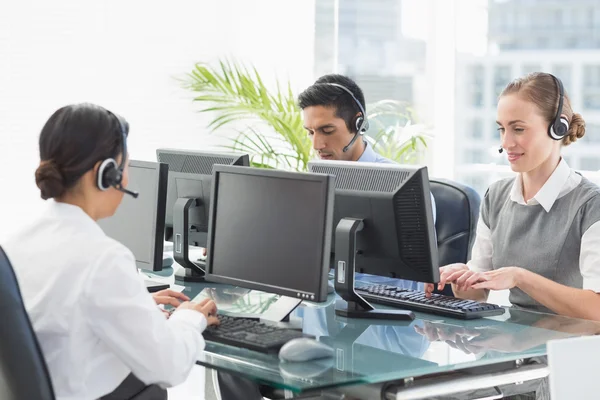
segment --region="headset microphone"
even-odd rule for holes
[[[500,154],[503,153],[503,148],[500,146],[498,150],[498,151]]]
[[[125,188],[121,187],[116,187],[116,189],[120,191],[133,197],[134,198],[138,198],[139,194],[139,192],[135,191],[131,191]]]
[[[343,148],[343,152],[347,152],[349,149],[353,144],[355,142],[359,135],[360,134],[356,133],[348,144]]]

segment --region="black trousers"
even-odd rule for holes
[[[131,373],[125,379],[114,391],[100,398],[99,400],[168,400],[168,395],[166,390],[157,385],[150,385],[148,386],[141,381]]]

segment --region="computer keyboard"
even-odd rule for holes
[[[264,353],[277,353],[283,345],[292,339],[303,337],[314,337],[310,335],[304,334],[300,331],[272,326],[260,322],[252,319],[219,315],[220,325],[208,327],[203,334],[205,340],[244,348]]]
[[[392,306],[396,308],[404,309],[460,319],[474,319],[503,314],[505,310],[501,307],[497,305],[470,300],[466,300],[437,294],[432,294],[430,298],[426,297],[424,292],[404,289],[398,287],[386,285],[365,285],[363,284],[355,289],[364,299],[372,303]]]

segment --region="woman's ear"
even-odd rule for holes
[[[93,171],[96,176],[97,174],[99,169],[102,163],[103,162],[99,161],[94,165]]]
[[[88,171],[90,175],[89,179],[90,179],[96,189],[100,190],[97,183],[98,177],[98,172],[100,167],[102,163],[102,161],[98,161],[94,166],[92,170]]]

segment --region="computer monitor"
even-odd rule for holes
[[[192,245],[202,247],[206,247],[213,166],[220,164],[230,165],[249,166],[249,156],[245,154],[224,153],[169,149],[157,149],[157,158],[159,162],[166,163],[169,167],[169,180],[167,194],[165,229],[165,240],[173,242],[173,251],[175,260],[186,269],[186,275],[183,279],[187,281],[202,281],[204,274],[203,263],[191,261],[189,257],[188,246]]]
[[[330,245],[333,213],[334,177],[327,175],[227,166],[215,166],[208,238],[207,281],[219,282],[279,294],[293,300],[293,304],[298,305],[303,299],[322,303],[327,297],[327,278],[330,260]]]
[[[129,164],[129,183],[127,187],[140,193],[137,199],[126,195],[113,216],[97,222],[108,236],[120,242],[131,250],[135,257],[137,267],[145,270],[156,271],[162,270],[163,256],[163,239],[168,172],[168,166],[161,163],[131,160]]]
[[[337,161],[311,161],[308,168],[312,172],[336,175],[334,222],[334,259],[336,292],[349,301],[348,315],[342,310],[337,314],[352,317],[369,317],[362,310],[374,309],[354,291],[354,271],[422,282],[439,282],[439,264],[427,168],[423,166]],[[351,312],[354,306],[356,313]]]

